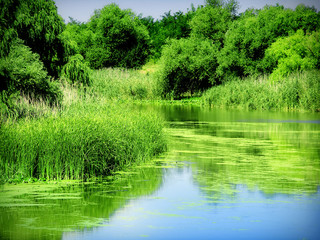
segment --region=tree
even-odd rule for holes
[[[217,54],[217,47],[208,40],[201,40],[189,38],[190,39],[171,40],[168,45],[164,46],[164,47],[160,61],[160,69],[159,79],[162,90],[162,95],[165,96],[178,97],[187,92],[193,93],[204,90],[211,86],[216,84],[215,73],[217,62],[216,58]]]
[[[160,58],[161,54],[162,47],[171,39],[177,39],[186,38],[190,36],[191,31],[190,22],[194,15],[196,10],[192,4],[191,9],[185,14],[180,11],[173,14],[170,11],[164,14],[160,20],[154,21],[153,17],[141,18],[140,20],[147,28],[149,32],[151,40],[152,53],[153,57],[157,59]]]
[[[320,45],[319,32],[314,32],[311,34],[305,35],[303,30],[299,30],[294,34],[287,37],[279,38],[276,42],[272,43],[270,47],[266,51],[265,57],[264,59],[266,68],[271,72],[272,72],[271,77],[272,79],[276,80],[288,75],[293,72],[312,69],[319,68],[320,62]]]
[[[88,24],[90,30],[94,33],[92,46],[85,55],[91,66],[95,68],[110,67],[127,67],[131,68],[138,67],[144,64],[149,54],[149,35],[146,27],[142,24],[131,10],[122,10],[115,4],[111,4],[106,6],[102,9],[95,12]],[[104,61],[100,61],[101,57]]]
[[[58,76],[58,72],[60,71],[60,67],[63,63],[64,48],[62,43],[58,36],[64,30],[64,24],[62,19],[58,14],[54,1],[50,0],[9,0],[7,1],[1,1],[0,5],[1,9],[0,24],[0,32],[2,37],[0,41],[1,57],[7,55],[10,51],[9,47],[14,40],[18,37],[24,41],[24,44],[30,47],[32,51],[39,54],[40,59],[51,76]]]
[[[74,55],[76,54],[80,54],[85,57],[89,49],[93,46],[94,40],[94,32],[90,29],[89,28],[88,24],[79,22],[71,18],[70,17],[70,21],[66,26],[65,30],[59,36],[62,41],[64,45],[65,53],[65,62],[67,62],[69,57]]]
[[[206,7],[200,8],[196,11],[195,15],[191,21],[190,24],[192,31],[191,33],[192,37],[197,38],[204,39],[208,39],[212,40],[214,44],[217,44],[222,47],[223,46],[224,38],[226,32],[231,24],[234,17],[228,8],[223,7],[219,5],[220,6],[211,5],[207,5]]]
[[[300,6],[295,10],[286,9],[282,6],[276,5],[278,6],[267,6],[262,9],[257,11],[251,10],[242,15],[239,19],[231,24],[230,28],[226,33],[224,46],[218,59],[219,65],[217,72],[219,76],[227,77],[231,75],[242,76],[246,76],[257,73],[264,73],[265,69],[263,59],[267,48],[280,37],[284,37],[301,29],[306,32],[314,31],[320,27],[320,15],[311,8]]]

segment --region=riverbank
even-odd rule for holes
[[[33,97],[23,96],[17,101],[16,116],[7,116],[0,129],[0,143],[2,147],[0,151],[0,164],[1,182],[30,182],[39,180],[68,179],[85,179],[107,175],[135,162],[147,161],[166,149],[166,140],[162,130],[163,124],[158,115],[144,111],[140,112],[132,108],[132,102],[158,104],[201,105],[205,107],[242,109],[251,110],[302,111],[320,111],[320,71],[310,71],[291,75],[277,82],[271,81],[268,77],[252,78],[228,82],[223,85],[211,88],[200,97],[191,97],[178,100],[162,100],[156,78],[157,64],[151,64],[140,70],[110,69],[97,70],[92,72],[92,84],[86,87],[68,84],[64,82],[60,83],[63,94],[63,102],[56,106],[51,106],[44,101],[34,101]]]
[[[125,83],[120,81],[126,79],[134,85],[144,86],[131,80],[143,81],[137,77],[132,79],[132,75],[139,75],[139,72],[106,69],[105,71],[97,71],[93,73],[95,77],[92,86],[86,87],[61,82],[60,87],[63,93],[63,100],[60,105],[51,106],[44,100],[36,100],[29,96],[19,97],[16,101],[16,111],[14,115],[2,115],[0,131],[0,183],[12,183],[71,179],[84,180],[102,176],[107,176],[116,171],[122,170],[131,165],[149,160],[166,150],[166,139],[163,130],[163,120],[156,113],[144,111],[136,111],[128,99],[134,100],[136,96],[125,95],[123,91]],[[111,81],[119,76],[123,76],[116,82]],[[121,90],[115,92],[116,87]]]
[[[252,110],[266,110],[289,111],[303,111],[320,112],[320,70],[313,70],[292,74],[278,81],[274,81],[267,76],[257,78],[253,77],[227,82],[223,85],[211,88],[202,95],[202,105],[207,106],[221,108],[228,108]]]

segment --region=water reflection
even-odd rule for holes
[[[301,125],[289,123],[279,123],[275,124],[265,123],[217,123],[197,124],[177,122],[171,132],[175,144],[174,149],[178,149],[179,158],[195,162],[193,166],[195,180],[203,191],[207,192],[208,197],[218,199],[223,195],[228,194],[232,195],[237,192],[236,185],[245,185],[250,189],[257,188],[267,194],[281,193],[292,194],[305,194],[317,193],[320,180],[319,149],[319,143],[320,135],[319,126],[312,124]]]
[[[76,184],[60,183],[59,186],[38,184],[2,187],[0,198],[0,239],[62,239],[62,232],[68,232],[78,230],[91,229],[108,224],[108,220],[117,211],[126,205],[130,200],[149,195],[159,188],[162,183],[162,169],[150,165],[143,168],[135,168],[133,172],[119,173],[115,178],[110,181],[104,181],[100,183],[82,183]]]
[[[148,237],[152,239],[317,239],[320,233],[318,225],[320,218],[320,133],[319,114],[240,112],[235,111],[207,110],[191,106],[153,105],[138,107],[151,109],[162,113],[167,122],[166,130],[170,139],[168,153],[158,159],[155,163],[148,163],[130,172],[119,174],[115,180],[94,184],[86,184],[70,185],[57,188],[50,185],[51,189],[43,189],[34,185],[29,189],[2,190],[0,200],[0,237],[15,239],[140,239]]]

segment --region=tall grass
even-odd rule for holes
[[[214,107],[222,107],[243,109],[256,110],[288,110],[311,111],[320,111],[320,70],[313,70],[300,73],[296,73],[288,76],[277,82],[270,80],[266,75],[258,78],[251,77],[246,79],[232,81],[220,86],[212,88],[203,94],[202,100],[202,104]]]
[[[75,104],[71,106],[60,115],[34,119],[24,119],[17,122],[4,124],[0,129],[0,171],[3,179],[24,179],[29,178],[52,179],[82,179],[109,174],[113,171],[136,162],[144,161],[161,152],[165,149],[165,141],[162,130],[162,122],[153,114],[134,111],[127,108],[106,102],[102,105],[95,102],[83,104]]]
[[[111,99],[120,99],[124,100],[133,99],[137,100],[146,99],[155,99],[159,98],[156,81],[154,75],[153,71],[143,70],[141,71],[125,69],[110,69],[103,69],[94,71],[92,74],[93,81],[91,91],[95,96],[102,96]]]
[[[0,181],[18,181],[36,178],[48,180],[57,179],[84,179],[107,175],[128,165],[138,162],[145,161],[165,150],[166,146],[162,120],[155,114],[148,112],[138,111],[126,101],[112,101],[116,99],[140,99],[153,98],[153,83],[147,73],[132,70],[114,69],[105,69],[92,72],[92,85],[84,87],[80,84],[73,85],[65,81],[60,81],[60,87],[63,94],[63,99],[59,105],[53,106],[42,99],[35,100],[32,96],[23,95],[15,99],[15,108],[20,114],[6,115],[6,120],[0,122]]]

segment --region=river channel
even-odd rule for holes
[[[320,239],[320,113],[288,113],[235,111],[203,109],[197,106],[169,105],[141,105],[138,110],[157,111],[166,121],[166,133],[168,137],[168,152],[154,160],[131,169],[127,172],[119,172],[113,179],[92,183],[26,184],[0,188],[0,239],[61,239],[65,240],[82,239],[90,240],[111,239]]]

